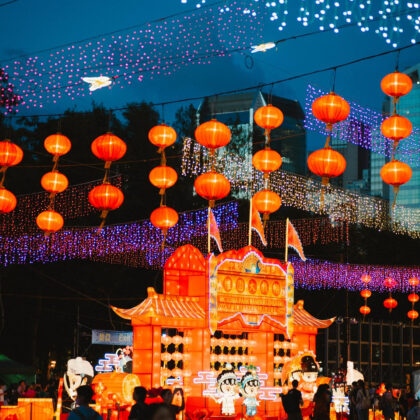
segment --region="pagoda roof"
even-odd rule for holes
[[[322,320],[316,318],[304,309],[304,300],[299,300],[294,306],[294,325],[307,326],[318,328],[327,328],[335,321],[335,317],[330,319]]]

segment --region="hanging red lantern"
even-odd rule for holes
[[[275,171],[281,167],[282,161],[280,154],[273,150],[266,148],[255,153],[252,159],[252,164],[257,170],[261,171],[265,174]]]
[[[56,133],[47,137],[44,141],[44,146],[47,152],[57,157],[67,154],[71,148],[71,142],[68,137],[65,136],[60,133]]]
[[[398,192],[399,187],[407,182],[411,179],[412,175],[412,170],[410,166],[403,162],[396,160],[392,160],[383,166],[380,172],[381,178],[385,183],[394,187],[394,192]]]
[[[385,308],[389,309],[390,311],[395,308],[398,304],[396,300],[394,298],[390,297],[390,298],[385,299],[384,304]]]
[[[330,178],[336,177],[340,175],[345,171],[346,167],[346,161],[344,157],[338,152],[328,147],[312,152],[309,156],[307,160],[308,167],[312,173],[322,178],[322,182],[324,185],[328,184]]]
[[[17,202],[15,195],[8,190],[3,187],[0,187],[0,214],[8,213],[14,210],[16,206]]]
[[[106,162],[105,168],[109,168],[112,162],[121,159],[125,155],[127,148],[126,143],[121,139],[113,134],[109,132],[105,134],[98,137],[92,142],[91,147],[92,153],[98,158]]]
[[[177,136],[176,131],[171,127],[165,124],[162,124],[152,127],[148,134],[149,141],[160,149],[163,149],[172,145],[175,143]]]
[[[363,274],[361,277],[362,282],[366,284],[370,283],[371,281],[371,276],[367,274]]]
[[[267,130],[271,130],[279,127],[282,123],[284,119],[284,115],[280,109],[270,104],[259,108],[258,108],[254,114],[254,119],[257,125]]]
[[[7,167],[14,166],[20,163],[23,157],[23,152],[21,148],[9,140],[0,141],[0,167]]]
[[[64,191],[68,186],[68,181],[67,177],[63,174],[56,171],[52,171],[44,174],[41,180],[41,184],[43,188],[47,191],[51,193],[60,193]]]
[[[178,176],[176,172],[173,168],[166,166],[158,166],[153,168],[149,175],[149,179],[152,185],[160,189],[160,194],[163,194],[165,189],[172,187],[176,183]]]
[[[174,227],[178,222],[179,217],[177,212],[173,209],[169,207],[165,206],[161,206],[152,212],[150,218],[152,224],[156,227],[160,229],[165,233],[168,229]]]
[[[200,175],[195,181],[194,186],[196,191],[198,195],[209,201],[210,208],[214,205],[214,201],[221,199],[227,196],[230,192],[230,183],[227,178],[223,175],[216,172],[209,172]]]
[[[365,289],[361,291],[361,296],[366,299],[371,297],[372,294],[370,290],[366,289]]]
[[[266,189],[256,193],[253,197],[253,204],[259,213],[263,214],[266,220],[268,215],[275,212],[280,208],[281,204],[281,200],[280,196],[276,193],[272,191]]]
[[[419,295],[415,293],[410,293],[412,294],[408,295],[408,301],[414,304],[415,303],[419,301]]]
[[[409,282],[409,284],[413,287],[415,287],[419,285],[419,279],[416,277],[412,277],[414,278],[410,278],[408,282]]]
[[[381,131],[384,136],[396,142],[405,138],[409,137],[412,131],[412,125],[410,121],[406,118],[399,115],[392,115],[383,121],[381,125]]]
[[[406,74],[396,71],[389,74],[384,77],[381,82],[381,88],[385,94],[394,97],[398,98],[407,94],[411,91],[412,87],[412,81],[410,77]]]
[[[95,187],[89,192],[88,199],[92,206],[104,212],[112,211],[120,207],[124,200],[124,195],[120,189],[112,185],[106,183]]]
[[[397,283],[396,280],[390,277],[389,277],[384,280],[383,284],[386,288],[391,289],[395,287],[396,287]]]
[[[342,121],[346,119],[350,112],[350,107],[347,101],[333,92],[328,94],[320,97],[315,100],[312,105],[312,111],[314,116],[328,125],[331,125]]]
[[[412,320],[417,319],[419,317],[419,313],[415,310],[410,310],[407,314],[408,318],[410,318]]]
[[[195,137],[197,142],[203,146],[210,149],[215,149],[226,146],[230,142],[231,136],[231,132],[228,126],[214,119],[213,120],[200,124],[195,131]]]
[[[47,234],[56,232],[62,228],[64,224],[63,218],[58,212],[51,210],[46,211],[42,212],[37,216],[36,220],[37,226]]]
[[[361,314],[365,315],[364,316],[369,314],[371,311],[370,307],[366,306],[368,305],[364,305],[362,306],[361,306],[359,310]]]

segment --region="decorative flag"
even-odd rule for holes
[[[259,236],[261,241],[264,246],[267,246],[267,244],[264,233],[264,230],[260,215],[257,209],[253,206],[252,208],[251,229],[253,229]]]
[[[209,233],[210,237],[214,239],[218,247],[219,251],[220,252],[224,252],[223,251],[220,234],[218,226],[215,217],[211,208],[209,208]]]
[[[306,261],[306,257],[305,257],[302,244],[298,234],[296,230],[292,224],[291,223],[289,219],[287,219],[286,234],[287,235],[286,240],[286,247],[291,247],[298,253],[300,258],[304,261]],[[287,257],[286,260],[287,262]]]

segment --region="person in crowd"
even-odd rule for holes
[[[403,389],[400,394],[399,396],[398,403],[398,407],[400,415],[400,419],[406,419],[408,411],[408,407],[407,394],[405,389]]]
[[[164,389],[161,393],[161,398],[162,398],[164,402],[169,408],[174,418],[185,408],[185,403],[182,389],[175,389],[173,394],[170,389]],[[181,396],[181,402],[178,406],[173,403],[174,394],[178,392]]]
[[[387,420],[393,420],[394,418],[395,412],[394,407],[395,403],[394,398],[392,394],[392,385],[388,383],[385,387],[386,388],[386,392],[382,395],[381,400],[380,407],[383,413],[384,419]]]
[[[35,385],[33,382],[27,389],[24,393],[23,396],[25,398],[35,398],[36,396]]]
[[[348,395],[349,400],[350,416],[350,420],[357,420],[356,400],[356,398],[358,390],[358,385],[356,381],[354,381]]]
[[[19,396],[17,391],[18,385],[16,384],[12,384],[9,388],[6,393],[6,401],[7,405],[17,405]]]
[[[317,391],[315,394],[313,400],[314,404],[313,415],[312,420],[330,420],[330,414],[331,394],[329,390],[329,384],[320,384]]]
[[[146,415],[143,420],[174,420],[174,416],[167,403],[154,403],[154,404],[150,404],[147,408]]]
[[[139,386],[134,388],[133,395],[133,399],[136,403],[133,406],[130,412],[129,420],[142,420],[145,418],[147,407],[145,401],[147,394],[147,390],[143,387]]]
[[[23,380],[21,381],[20,381],[18,386],[17,389],[17,393],[19,397],[23,397],[23,396],[26,391],[27,386],[25,381]]]
[[[76,408],[72,410],[67,420],[103,420],[102,416],[93,409],[89,407],[91,401],[94,393],[91,387],[87,385],[83,385],[78,388],[77,387]]]
[[[0,407],[4,405],[5,405],[5,400],[6,388],[5,384],[4,384],[0,382]]]
[[[297,389],[299,382],[296,380],[292,380],[292,388],[286,395],[282,394],[282,398],[283,406],[289,420],[302,420],[301,406],[303,406],[303,401],[301,392]]]
[[[418,399],[416,402],[415,400],[413,407],[408,411],[407,416],[407,420],[420,420],[420,402]]]
[[[358,389],[356,397],[356,408],[357,412],[358,420],[369,420],[369,410],[371,406],[371,402],[369,390],[367,389],[363,380],[358,380]]]

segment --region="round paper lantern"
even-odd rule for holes
[[[198,143],[210,149],[215,149],[226,146],[230,142],[231,136],[231,132],[228,126],[214,119],[199,125],[195,131],[195,137]]]
[[[281,205],[281,200],[280,196],[276,193],[266,189],[256,193],[253,197],[253,204],[257,210],[257,211],[261,213],[265,216],[277,211]]]
[[[161,149],[163,149],[172,145],[175,143],[177,136],[176,131],[171,127],[164,124],[159,125],[155,126],[149,131],[148,136],[150,142],[154,145]]]
[[[361,296],[366,299],[371,297],[372,294],[370,290],[366,289],[365,289],[361,291]]]
[[[46,211],[42,212],[37,216],[36,221],[37,226],[47,234],[56,232],[62,228],[64,224],[63,218],[58,212],[51,210]]]
[[[402,139],[406,138],[411,135],[412,129],[412,125],[410,121],[406,118],[399,115],[392,115],[383,121],[381,125],[381,131],[384,136],[388,138],[397,142]]]
[[[265,174],[272,172],[280,168],[282,161],[280,154],[273,150],[266,148],[268,149],[261,150],[254,154],[252,161],[253,166],[258,170],[263,172]]]
[[[48,153],[58,157],[66,154],[70,151],[71,147],[71,142],[69,138],[59,133],[57,133],[47,137],[44,141],[44,146]]]
[[[350,112],[350,107],[348,103],[341,97],[337,95],[333,92],[318,98],[313,102],[312,107],[312,111],[314,116],[318,119],[329,125],[337,123],[342,121],[346,119]]]
[[[98,158],[106,162],[107,163],[106,167],[110,166],[111,162],[121,159],[125,155],[127,148],[126,144],[123,140],[111,133],[107,133],[98,137],[92,142],[91,147],[92,153]]]
[[[338,152],[328,147],[313,152],[308,156],[307,163],[309,168],[312,173],[321,177],[324,185],[328,183],[329,179],[341,175],[345,171],[346,167],[346,161],[344,157]]]
[[[413,287],[417,287],[415,286],[419,285],[419,279],[415,277],[409,279],[409,284]]]
[[[371,276],[367,274],[363,274],[361,277],[362,282],[366,284],[370,283],[371,281]]]
[[[0,167],[7,167],[14,166],[20,163],[23,157],[23,152],[21,148],[9,140],[0,141]]]
[[[412,175],[412,170],[410,166],[403,162],[396,160],[392,160],[394,161],[389,162],[383,166],[380,172],[381,177],[384,182],[397,188],[401,185],[405,184],[411,179]]]
[[[89,193],[88,197],[89,201],[93,207],[102,211],[109,211],[114,210],[120,207],[124,200],[124,196],[121,190],[113,185],[107,184],[103,184],[93,188]]]
[[[169,207],[165,206],[161,206],[154,210],[151,214],[150,219],[152,224],[156,227],[160,229],[165,232],[170,228],[176,225],[178,221],[178,213],[173,209]]]
[[[385,94],[390,96],[399,98],[400,97],[407,94],[411,91],[412,87],[412,81],[410,77],[406,74],[395,71],[395,72],[389,74],[384,77],[381,82],[381,88]]]
[[[419,313],[415,310],[410,310],[407,314],[408,318],[412,319],[413,320],[418,318],[419,317]]]
[[[415,303],[419,301],[419,295],[415,293],[411,293],[408,297],[408,301],[412,303]]]
[[[269,104],[269,105],[264,106],[257,109],[254,115],[254,119],[257,125],[267,130],[271,130],[276,128],[280,126],[284,120],[284,116],[282,112],[279,108],[273,106],[273,105]]]
[[[390,277],[389,277],[384,280],[383,284],[386,288],[390,289],[394,288],[397,284],[396,280]]]
[[[172,187],[176,182],[178,178],[176,171],[172,168],[167,166],[158,166],[153,168],[149,175],[149,179],[152,185],[160,189],[163,194],[163,190]]]
[[[17,202],[17,200],[14,194],[8,190],[1,186],[0,191],[0,214],[8,213],[14,210],[16,206]]]
[[[216,172],[209,172],[200,175],[195,181],[194,186],[197,193],[199,195],[210,202],[210,206],[213,205],[215,200],[221,199],[227,196],[230,192],[230,183],[227,178],[223,175]]]
[[[396,300],[394,298],[390,297],[385,300],[384,303],[385,308],[389,309],[390,311],[395,308],[398,304]]]
[[[368,315],[371,311],[370,307],[369,307],[365,305],[363,306],[361,306],[359,310],[361,314],[366,315]]]
[[[64,191],[68,186],[68,181],[67,177],[63,174],[56,171],[45,173],[41,179],[41,184],[43,188],[47,191],[51,193],[59,193]]]

